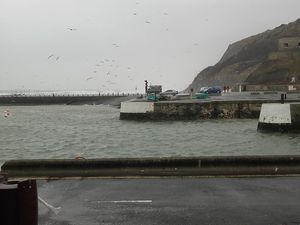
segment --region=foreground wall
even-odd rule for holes
[[[51,178],[64,177],[151,177],[155,176],[159,177],[174,176],[240,176],[263,175],[281,175],[300,174],[300,156],[296,155],[283,155],[265,156],[213,156],[191,157],[151,158],[142,158],[86,159],[58,159],[16,160],[7,161],[1,168],[1,172],[7,173],[10,178],[15,177],[47,177]]]

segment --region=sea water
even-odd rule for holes
[[[300,154],[300,134],[264,133],[257,132],[257,120],[247,119],[179,121],[127,121],[119,119],[119,109],[113,107],[101,105],[84,105],[78,106],[52,105],[50,106],[20,106],[0,107],[0,164],[7,160],[14,159],[47,159],[74,158],[77,154],[87,158],[145,157],[199,156],[216,155],[275,155]],[[4,117],[4,110],[10,112],[8,117]]]

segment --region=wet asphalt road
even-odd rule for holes
[[[96,179],[70,180],[38,181],[38,188],[39,196],[55,207],[61,207],[61,211],[57,215],[43,205],[39,203],[39,225],[98,225],[103,224],[110,225],[121,224],[132,225],[149,224],[153,225],[157,224],[188,225],[196,224],[211,225],[300,225],[300,177],[277,177],[269,178],[173,178],[161,179],[157,178],[149,179]]]

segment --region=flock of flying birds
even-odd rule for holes
[[[106,69],[109,68],[105,73],[107,77],[116,78],[119,76],[115,73],[114,73],[116,69],[120,67],[121,66],[117,65],[115,60],[113,59],[105,59],[98,62],[96,63],[93,72],[94,74],[98,73],[101,67],[106,67]],[[52,54],[51,53],[48,57],[48,60],[52,60],[57,61],[60,59],[60,56]],[[90,75],[86,77],[85,80],[87,82],[95,78],[95,76]],[[110,79],[107,79],[106,82],[107,84],[112,85],[117,84]],[[79,29],[70,27],[66,29],[71,32],[77,31]],[[116,48],[119,48],[120,46],[119,44],[115,43],[113,43],[112,46]],[[133,81],[133,79],[130,75],[127,76],[128,80]],[[145,20],[145,23],[149,24],[152,23],[148,20]],[[128,70],[128,71],[131,70],[131,67],[128,67],[128,66],[124,68]],[[137,12],[133,13],[134,16],[137,16]],[[103,84],[102,86],[103,88],[107,87],[107,86]],[[166,13],[164,13],[164,15],[169,15]],[[139,4],[137,1],[136,4]]]
[[[95,64],[94,68],[92,70],[94,75],[90,75],[86,76],[85,80],[86,82],[90,81],[95,78],[95,76],[98,72],[102,70],[101,74],[105,74],[106,76],[106,80],[107,84],[112,85],[116,84],[112,81],[113,78],[117,78],[118,76],[116,72],[116,70],[120,67],[116,62],[114,59],[103,59]],[[56,61],[60,60],[60,56],[52,54],[48,55],[48,60],[52,60]],[[79,29],[70,27],[66,29],[69,31],[72,32],[79,31],[77,30]],[[118,48],[121,46],[118,44],[113,42],[112,47]],[[124,67],[121,69],[127,69],[129,72],[131,69],[131,67],[126,66],[128,67]],[[132,77],[128,75],[128,77],[127,75],[128,80],[134,81]],[[149,20],[145,20],[146,25],[151,23]],[[135,12],[131,15],[136,16],[139,14]],[[166,16],[169,14],[165,12],[163,15]],[[104,88],[107,86],[103,84],[102,87]],[[137,5],[140,2],[136,2]],[[165,30],[168,31],[168,29]]]
[[[112,85],[117,84],[111,80],[118,77],[116,70],[119,69],[125,69],[130,72],[131,68],[132,67],[126,66],[126,67],[118,65],[115,59],[108,59],[106,58],[97,62],[96,63],[92,69],[93,75],[90,75],[86,76],[85,81],[87,82],[95,78],[96,74],[102,71],[101,75],[105,74],[106,76],[106,81],[107,85]],[[51,54],[47,57],[49,61],[50,60],[58,61],[60,58],[60,56],[53,54]],[[113,42],[112,46],[116,47],[120,47],[120,45]],[[132,77],[128,75],[128,77],[127,75],[128,80],[134,81]],[[72,28],[67,28],[71,31],[74,31],[78,29]],[[108,87],[104,84],[102,84],[102,87],[104,88]]]
[[[116,65],[116,60],[112,59],[105,59],[95,64],[95,66],[93,72],[95,74],[99,72],[101,70],[106,72],[102,72],[106,75],[106,83],[110,85],[112,85],[117,84],[111,80],[118,77],[116,70],[121,67],[117,64]],[[89,76],[84,80],[88,81],[91,80],[95,78],[94,76]],[[134,79],[130,76],[127,76],[128,80],[132,80]],[[127,67],[124,69],[131,70],[131,67]],[[104,88],[107,86],[104,84],[101,86]]]

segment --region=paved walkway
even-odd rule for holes
[[[300,225],[300,177],[285,177],[269,178],[204,178],[142,179],[97,179],[75,180],[38,181],[39,196],[56,207],[62,207],[60,212],[56,215],[43,205],[39,205],[39,225],[47,225],[97,225],[101,224],[152,225],[158,224],[187,225],[275,225]]]

